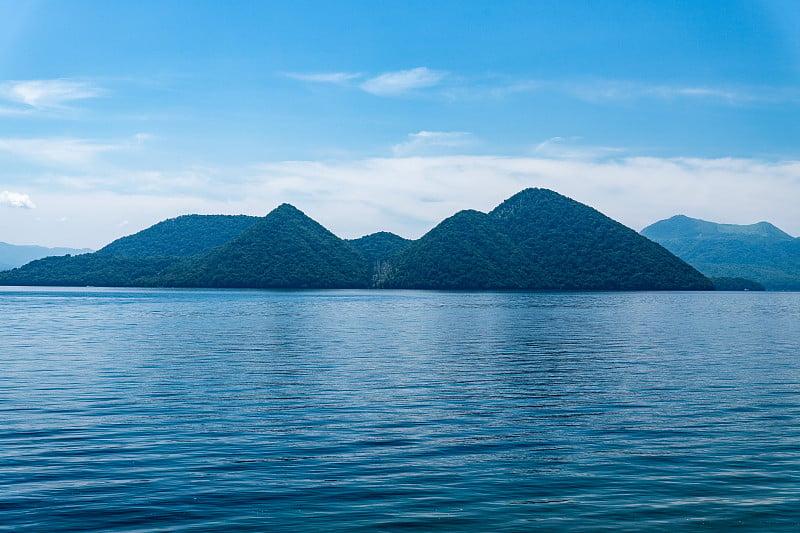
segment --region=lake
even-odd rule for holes
[[[410,291],[251,291],[17,288],[0,287],[0,531],[28,532],[373,531],[800,531],[800,293],[458,293]]]

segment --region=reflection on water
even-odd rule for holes
[[[401,529],[475,531],[698,529],[795,530],[800,526],[800,398],[798,350],[800,343],[800,293],[454,293],[387,291],[213,291],[0,289],[0,412],[0,509],[3,525],[14,531],[393,531]]]

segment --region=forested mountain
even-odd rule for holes
[[[446,220],[389,261],[389,267],[379,283],[383,287],[406,288],[464,288],[561,290],[708,290],[712,288],[710,281],[694,269],[658,245],[585,205],[546,189],[526,189],[505,201],[488,214],[465,210]]]
[[[118,239],[93,254],[51,257],[28,263],[24,267],[0,274],[0,283],[8,285],[79,286],[151,286],[160,284],[160,276],[171,268],[177,270],[187,262],[187,258],[204,254],[235,237],[258,221],[260,217],[217,215],[187,215],[163,221],[135,234]]]
[[[349,243],[365,257],[369,260],[375,262],[383,262],[413,241],[404,238],[389,232],[378,232],[356,239],[347,240]]]
[[[365,258],[348,243],[335,235],[294,207],[288,204],[282,204],[236,238],[209,253],[187,268],[176,269],[165,275],[157,284],[176,286],[278,288],[342,288],[353,287],[366,288],[368,284],[368,266]]]
[[[185,257],[207,253],[212,249],[226,243],[256,223],[261,218],[242,215],[186,215],[163,221],[137,233],[116,240],[101,249],[97,253],[133,257],[166,256]]]
[[[92,252],[92,249],[54,248],[32,245],[16,245],[0,242],[0,271],[13,269],[34,260],[50,256],[61,256],[69,254],[82,254]]]
[[[642,235],[658,242],[708,276],[719,277],[745,278],[759,283],[769,290],[800,290],[800,239],[794,238],[771,224],[765,222],[749,225],[719,224],[679,215],[655,223],[642,230]]]
[[[709,280],[667,250],[591,208],[546,189],[526,189],[487,213],[469,210],[456,213],[413,242],[384,231],[349,241],[342,240],[292,206],[284,203],[264,217],[187,216],[165,221],[133,235],[117,240],[94,254],[41,260],[0,275],[0,284],[288,288],[370,288],[570,290],[707,290],[713,288]]]

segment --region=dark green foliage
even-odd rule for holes
[[[162,277],[162,284],[173,286],[278,288],[337,288],[358,287],[363,288],[368,287],[367,260],[349,244],[334,235],[291,205],[282,204],[246,231],[228,243],[214,250],[187,269],[174,270]]]
[[[527,189],[507,200],[488,214],[471,211],[462,212],[448,219],[392,258],[380,282],[380,286],[403,288],[569,290],[709,290],[713,287],[708,279],[663,248],[587,206],[548,190]]]
[[[370,286],[376,286],[384,275],[387,268],[387,260],[394,255],[409,245],[412,241],[388,232],[379,232],[356,239],[347,241],[368,260],[369,265],[370,279]]]
[[[0,274],[0,284],[11,285],[73,286],[158,286],[163,284],[162,275],[166,272],[174,272],[185,268],[185,258],[205,253],[238,235],[258,221],[259,217],[216,215],[187,215],[166,220],[133,235],[118,239],[96,253],[73,256],[51,257],[30,263],[10,272]]]
[[[185,215],[163,221],[135,234],[117,239],[97,252],[101,254],[141,257],[156,256],[174,256],[185,257],[203,254],[218,246],[226,243],[249,228],[261,218],[241,215]]]
[[[93,253],[84,255],[49,257],[34,261],[12,271],[0,273],[0,284],[5,285],[72,286],[153,286],[153,277],[180,262],[181,258],[159,257],[122,257]]]
[[[759,283],[743,278],[721,277],[717,277],[713,278],[710,278],[716,291],[764,291],[765,287]]]
[[[337,237],[292,206],[284,203],[263,218],[194,215],[165,221],[134,235],[120,239],[93,254],[41,260],[0,275],[0,284],[284,288],[369,288],[573,290],[681,290],[712,289],[710,281],[668,251],[593,209],[548,190],[528,189],[509,199],[488,214],[465,210],[447,219],[416,241],[408,241],[390,233],[378,233],[348,242]]]
[[[389,232],[378,232],[357,239],[347,240],[351,245],[370,261],[377,262],[384,261],[407,246],[412,241]]]
[[[743,278],[756,281],[769,290],[800,290],[800,239],[795,239],[767,222],[748,225],[718,224],[679,215],[656,223],[642,230],[642,234],[658,242],[708,276]]]
[[[509,268],[509,252],[514,249],[509,239],[495,228],[487,214],[471,210],[458,213],[442,222],[420,239],[409,245],[388,261],[388,265],[377,282],[377,286],[389,288],[444,289],[500,289],[514,287],[514,280],[508,280]]]

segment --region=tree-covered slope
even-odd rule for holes
[[[161,275],[168,271],[173,272],[183,269],[191,257],[205,253],[238,235],[258,221],[259,217],[216,215],[187,215],[163,221],[135,234],[118,239],[95,253],[69,256],[53,257],[31,262],[11,271],[0,273],[0,284],[11,285],[74,286],[149,286],[161,284]]]
[[[190,268],[177,268],[159,279],[158,284],[174,286],[277,288],[339,288],[368,286],[367,260],[347,242],[337,237],[294,207],[288,204],[282,204],[239,236],[194,262]]]
[[[387,265],[377,282],[377,286],[389,288],[442,289],[503,289],[517,286],[516,277],[509,279],[509,258],[513,248],[512,243],[495,226],[487,214],[471,210],[464,210],[446,219],[417,241],[410,244],[387,261]]]
[[[642,234],[659,243],[708,276],[744,278],[758,282],[769,290],[800,290],[800,239],[795,239],[781,230],[766,222],[749,225],[719,224],[679,215],[653,224],[642,230]]]
[[[470,210],[460,212],[442,222],[416,242],[383,232],[349,242],[342,240],[292,206],[283,204],[262,218],[194,215],[168,220],[136,234],[118,240],[93,254],[43,259],[0,275],[0,284],[284,288],[369,288],[572,290],[667,290],[712,289],[710,281],[664,248],[589,207],[548,190],[527,189],[509,199],[487,214]]]
[[[181,262],[183,258],[157,256],[141,257],[107,255],[96,253],[69,256],[49,257],[33,261],[23,266],[7,272],[0,272],[0,285],[53,286],[106,286],[110,287],[125,286],[132,287],[153,285],[153,278],[169,268]]]
[[[351,239],[347,241],[366,258],[373,262],[377,262],[384,261],[407,246],[412,241],[404,238],[392,233],[383,231],[361,237],[357,239]]]
[[[137,233],[116,240],[101,249],[98,253],[122,256],[144,257],[151,256],[166,256],[185,257],[207,253],[214,248],[228,242],[256,223],[261,218],[242,215],[186,215],[165,220]]]
[[[468,210],[448,219],[388,261],[389,266],[380,282],[380,286],[406,288],[580,290],[709,290],[713,287],[707,278],[660,246],[593,209],[552,191],[541,189],[526,189],[502,203],[488,214]]]

